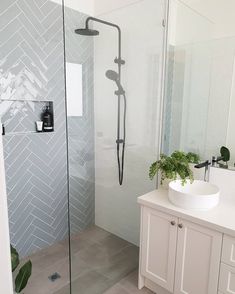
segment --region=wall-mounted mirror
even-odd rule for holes
[[[230,149],[231,155],[228,165],[234,168],[235,158],[235,19],[234,15],[235,9],[235,0],[170,0],[168,48],[167,73],[167,80],[165,90],[165,108],[163,146],[163,153],[169,154],[178,149],[185,151],[191,151],[199,154],[202,160],[220,155],[220,147],[225,146]]]

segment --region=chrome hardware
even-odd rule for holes
[[[181,230],[183,228],[183,224],[179,224],[178,226]]]
[[[174,226],[176,225],[176,222],[175,221],[171,221],[171,225]]]

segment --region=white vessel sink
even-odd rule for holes
[[[169,183],[169,189],[168,196],[170,201],[176,206],[181,207],[185,209],[206,210],[210,209],[218,205],[219,201],[220,190],[217,186],[204,181],[195,180],[192,184],[188,181],[183,187],[180,180],[176,180]]]

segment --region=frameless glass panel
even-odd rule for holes
[[[137,204],[137,197],[156,188],[156,183],[148,178],[149,165],[158,157],[160,118],[160,86],[162,65],[163,33],[162,20],[165,14],[165,1],[157,0],[131,1],[122,5],[118,0],[111,5],[106,1],[95,1],[95,12],[91,13],[89,5],[72,6],[70,1],[65,0],[65,17],[66,63],[82,64],[82,96],[83,112],[82,116],[72,116],[68,113],[69,169],[72,279],[72,293],[104,293],[113,287],[119,287],[122,279],[132,280],[133,286],[137,292],[137,278],[139,235],[139,208]],[[76,76],[78,83],[80,78]]]
[[[32,261],[32,274],[24,290],[14,283],[14,289],[25,294],[49,294],[56,293],[70,283],[69,271],[68,220],[67,158],[66,141],[65,88],[64,77],[64,54],[62,4],[60,0],[54,1],[33,1],[29,0],[15,1],[1,1],[0,7],[1,21],[0,80],[0,109],[1,123],[4,124],[5,133],[3,137],[9,217],[11,243],[19,254],[20,264],[12,275],[14,281],[22,265],[27,262],[25,278],[30,267],[28,261]],[[46,114],[48,119],[43,121],[43,133],[41,128],[36,129],[36,122],[42,126],[42,120],[46,118]],[[53,132],[46,132],[46,122],[48,127]],[[14,256],[18,256],[13,249]]]

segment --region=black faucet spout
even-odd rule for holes
[[[200,163],[194,166],[196,168],[200,168],[207,167],[212,164],[211,163],[208,159],[207,161]]]

